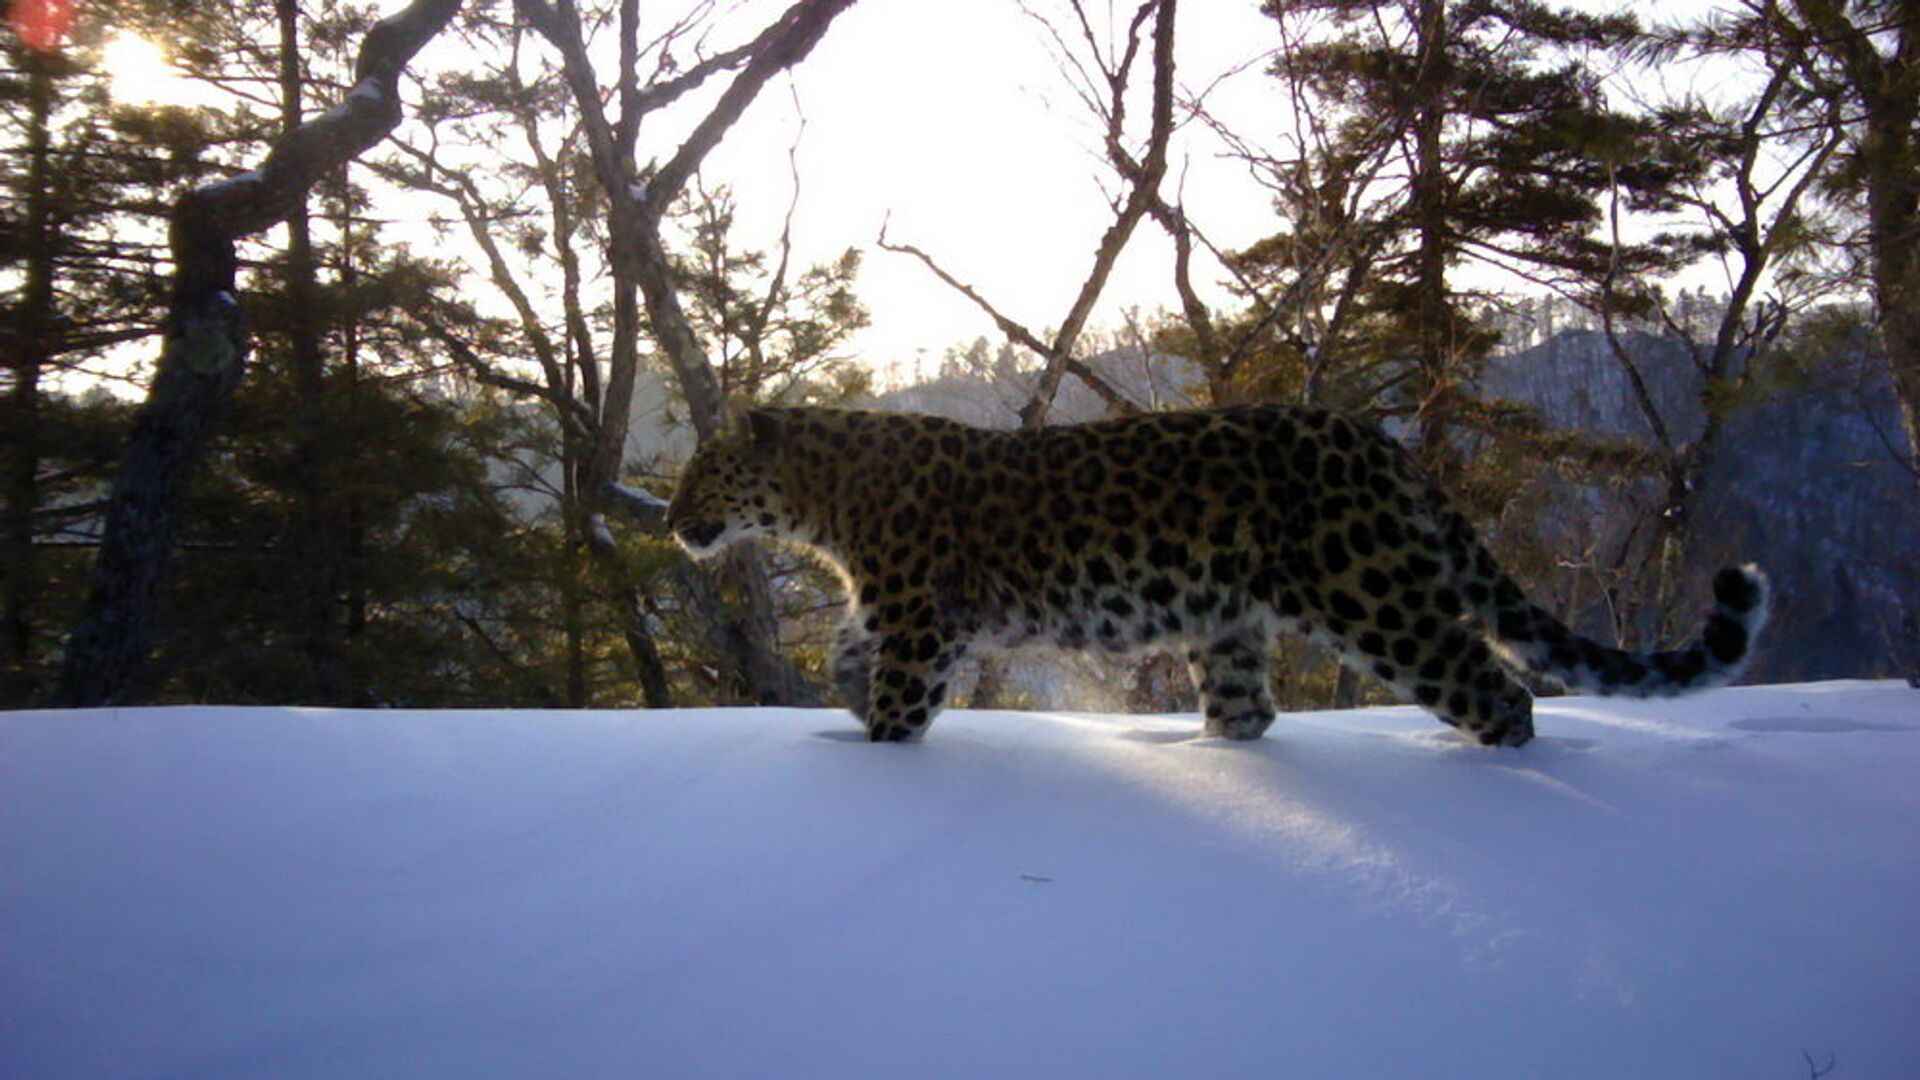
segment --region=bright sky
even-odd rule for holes
[[[1058,324],[1087,274],[1098,239],[1111,220],[1097,121],[1075,95],[1037,22],[1013,0],[928,3],[923,0],[863,0],[842,16],[787,86],[773,83],[708,161],[707,178],[732,184],[740,204],[740,243],[767,248],[774,243],[791,192],[787,153],[804,112],[800,159],[802,194],[795,239],[802,262],[822,262],[852,244],[868,252],[859,288],[874,322],[853,344],[858,356],[880,370],[906,374],[935,364],[944,350],[996,332],[988,318],[912,259],[873,247],[884,220],[893,239],[920,247],[1014,318],[1039,333]],[[1275,42],[1274,30],[1252,1],[1191,0],[1180,7],[1177,64],[1183,93],[1211,87],[1224,72],[1248,68],[1211,91],[1209,106],[1247,140],[1270,145],[1287,123],[1287,103],[1258,60]],[[1178,134],[1168,180],[1206,236],[1223,247],[1242,245],[1271,231],[1274,221],[1264,193],[1196,123]],[[1127,307],[1171,306],[1171,246],[1152,221],[1143,221],[1109,284],[1093,327],[1114,327]],[[175,98],[182,87],[167,88],[163,60],[145,44],[127,40],[112,55],[129,100]],[[750,4],[737,23],[725,23],[713,47],[731,44],[759,24],[760,7]],[[1224,300],[1217,265],[1198,262],[1195,281]],[[1032,0],[1032,7],[1071,24],[1060,0]],[[650,129],[663,135],[692,122],[690,109]],[[1145,98],[1134,103],[1135,132],[1145,126]],[[674,146],[664,140],[650,152],[664,157]],[[1109,5],[1091,0],[1097,16]]]
[[[858,289],[874,322],[853,344],[860,357],[880,370],[911,374],[917,362],[930,368],[947,348],[998,335],[989,318],[907,256],[880,251],[874,243],[886,221],[891,239],[920,247],[1006,312],[1039,333],[1059,323],[1087,274],[1099,237],[1110,221],[1098,127],[1056,64],[1040,26],[1012,0],[933,4],[910,0],[863,0],[842,16],[788,86],[772,84],[709,160],[706,177],[731,183],[740,202],[741,242],[765,248],[774,242],[792,190],[787,155],[802,113],[806,119],[799,150],[802,192],[795,237],[800,259],[819,263],[854,245],[867,252]],[[1179,76],[1186,89],[1199,90],[1227,69],[1257,57],[1272,38],[1254,4],[1213,2],[1185,4],[1180,11]],[[1203,228],[1224,242],[1245,242],[1270,222],[1265,200],[1242,172],[1183,136],[1168,182],[1186,176],[1185,196]],[[1144,221],[1110,283],[1094,324],[1114,325],[1127,306],[1171,305],[1171,247],[1153,223]],[[1034,8],[1065,19],[1065,4],[1034,0]],[[1243,106],[1248,95],[1222,91],[1220,108]],[[1266,89],[1258,72],[1243,76],[1238,86]],[[662,157],[674,148],[665,142],[652,151]],[[1135,104],[1143,131],[1145,99]]]
[[[1010,315],[1038,332],[1059,324],[1087,275],[1100,235],[1111,222],[1097,124],[1059,71],[1037,24],[1009,0],[933,4],[902,0],[867,0],[846,13],[799,73],[796,86],[808,122],[801,145],[803,242],[826,253],[851,242],[869,247],[886,220],[891,239],[920,247]],[[858,344],[878,366],[911,365],[919,354],[934,362],[946,347],[994,332],[991,321],[911,258],[870,248],[860,288],[875,322]],[[1203,229],[1223,243],[1250,241],[1273,222],[1265,199],[1241,170],[1214,157],[1218,148],[1184,137],[1171,166],[1169,184],[1186,176],[1185,199]],[[1194,91],[1268,48],[1273,36],[1251,2],[1181,5],[1177,59],[1180,81]],[[1172,304],[1171,247],[1156,225],[1143,222],[1108,288],[1100,313],[1110,325],[1125,306]],[[785,156],[768,152],[766,134],[775,116],[792,112],[782,94],[762,103],[763,110],[714,163],[745,188],[756,167],[763,169],[773,211],[785,208]],[[1241,85],[1262,90],[1269,81],[1254,71]],[[1218,101],[1222,109],[1246,103],[1243,95]],[[1145,125],[1144,99],[1133,114]],[[1278,121],[1282,102],[1268,99]]]
[[[893,239],[921,247],[1010,315],[1040,333],[1060,323],[1087,273],[1100,235],[1110,222],[1099,128],[1054,59],[1041,26],[1013,0],[931,3],[920,0],[863,0],[842,16],[788,85],[772,83],[708,162],[706,178],[731,184],[740,203],[740,242],[765,248],[775,243],[791,192],[787,153],[804,112],[800,154],[802,197],[796,228],[797,255],[805,262],[825,261],[852,244],[868,251],[859,290],[873,321],[852,345],[860,358],[880,369],[910,375],[917,361],[931,365],[947,348],[997,333],[989,319],[912,259],[873,247],[884,220]],[[1272,224],[1265,200],[1239,167],[1223,162],[1195,125],[1178,136],[1168,184],[1182,184],[1190,214],[1220,244],[1245,243]],[[1195,92],[1269,48],[1274,36],[1253,2],[1183,4],[1176,55],[1183,90]],[[1109,284],[1093,326],[1114,326],[1126,307],[1171,305],[1171,246],[1156,226],[1144,221]],[[124,35],[108,48],[118,97],[130,103],[204,100],[213,94],[170,73],[158,47]],[[1256,68],[1209,98],[1217,110],[1242,116],[1252,136],[1283,104]],[[760,25],[750,4],[737,21],[723,22],[713,47],[732,44]],[[1064,3],[1034,0],[1031,6],[1071,29]],[[682,132],[695,116],[689,107],[651,129]],[[1145,98],[1135,103],[1135,131],[1145,130]],[[1136,83],[1144,89],[1150,68],[1143,49]],[[670,3],[643,7],[643,17],[682,6]],[[1199,274],[1203,288],[1220,276],[1210,266]],[[674,148],[664,142],[651,150],[662,158]]]

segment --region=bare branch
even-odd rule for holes
[[[798,160],[801,141],[805,133],[806,118],[800,107],[797,89],[790,85],[796,112],[801,117],[793,141],[788,148],[788,161],[791,191],[777,244],[779,257],[757,308],[749,310],[743,336],[754,365],[756,379],[770,367],[765,353],[766,331],[772,316],[786,292],[793,247],[793,227],[801,198],[801,177]]]
[[[1132,163],[1115,137],[1109,139],[1109,154],[1127,182],[1128,194],[1116,217],[1102,237],[1093,266],[1048,349],[1043,354],[1049,359],[1031,399],[1021,410],[1023,427],[1041,427],[1067,368],[1066,361],[1104,288],[1114,265],[1141,218],[1148,212],[1167,167],[1167,149],[1173,126],[1173,96],[1175,0],[1151,0],[1136,12],[1133,28],[1136,32],[1149,7],[1154,8],[1152,113],[1147,151],[1137,165]],[[1118,103],[1125,90],[1124,81],[1115,86],[1113,114],[1117,117],[1123,112]]]
[[[1056,361],[1061,370],[1078,378],[1118,414],[1140,413],[1140,406],[1127,397],[1096,371],[1072,355],[1058,356],[1051,351],[1052,346],[1021,324],[998,310],[975,289],[955,278],[922,250],[912,245],[896,243],[887,239],[884,229],[875,244],[883,250],[912,256],[920,260],[934,275],[986,313],[1009,339],[1049,360],[1050,366]]]
[[[636,118],[665,107],[686,94],[697,89],[715,74],[737,68],[754,52],[755,42],[746,44],[702,60],[672,78],[642,87],[633,100]]]
[[[973,287],[959,280],[943,268],[926,252],[914,245],[895,242],[888,239],[885,221],[875,245],[883,250],[913,256],[945,284],[982,310],[1008,338],[1045,358],[1052,355],[1051,345],[1020,323],[999,310]]]
[[[420,172],[414,172],[379,163],[373,165],[376,173],[441,195],[453,201],[467,225],[469,233],[488,261],[491,280],[513,307],[550,387],[556,392],[566,384],[557,352],[532,300],[515,277],[488,224],[484,200],[472,178],[463,171],[444,167],[429,153],[403,144],[396,144],[403,153],[414,158],[420,164]]]
[[[593,428],[594,416],[590,407],[565,393],[563,386],[537,383],[502,372],[481,358],[469,343],[428,312],[415,310],[413,317],[446,351],[461,370],[480,383],[516,394],[547,402],[572,433],[585,438]]]
[[[824,36],[830,24],[855,0],[800,0],[750,44],[751,57],[715,105],[672,158],[658,170],[644,188],[643,213],[650,220],[656,222],[706,156],[744,112],[770,77],[799,63]]]

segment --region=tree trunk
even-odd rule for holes
[[[317,276],[307,192],[301,191],[289,209],[286,278],[287,330],[297,429],[295,456],[296,509],[293,518],[293,533],[286,548],[295,561],[290,577],[298,584],[300,637],[307,662],[307,684],[301,695],[310,704],[339,704],[344,695],[343,638],[337,612],[339,557],[337,525],[330,507],[324,356],[317,310]],[[300,63],[299,6],[294,0],[275,0],[280,39],[278,60],[283,138],[300,128],[303,114],[303,76]]]
[[[566,701],[569,707],[579,709],[588,706],[585,639],[585,583],[589,572],[582,504],[579,489],[579,465],[576,439],[564,431],[561,436],[562,498],[561,599],[564,642]]]
[[[343,634],[349,657],[351,645],[365,633],[369,600],[367,572],[367,523],[363,499],[350,489],[335,501],[340,524],[334,534],[339,589],[345,601]],[[341,422],[349,432],[356,432],[361,422],[360,409],[361,311],[356,307],[340,318],[339,368],[343,384],[339,398]],[[353,254],[353,204],[349,165],[336,171],[339,243],[342,256],[338,271],[338,292],[345,297],[355,295],[358,277]],[[349,696],[358,692],[351,663],[344,668]]]
[[[666,669],[658,648],[641,592],[638,588],[628,587],[622,598],[626,621],[623,634],[635,666],[636,676],[642,688],[643,701],[648,708],[667,708],[672,706],[671,690]]]
[[[1351,709],[1357,707],[1359,700],[1360,683],[1358,675],[1337,657],[1332,659],[1335,672],[1332,707],[1336,709]]]
[[[1448,254],[1446,207],[1447,194],[1443,147],[1447,88],[1445,0],[1419,0],[1414,94],[1417,102],[1415,161],[1410,193],[1418,236],[1414,287],[1416,296],[1414,339],[1418,364],[1425,375],[1418,415],[1417,452],[1424,464],[1438,476],[1444,471],[1446,423],[1452,392],[1452,313],[1446,277]]]
[[[735,584],[742,590],[744,601],[737,622],[742,670],[747,674],[751,691],[760,704],[822,705],[823,695],[788,659],[780,647],[778,623],[770,584],[763,559],[757,551],[736,547],[723,561],[722,578]]]
[[[0,604],[0,701],[25,700],[35,689],[30,670],[33,648],[33,608],[39,583],[34,541],[35,515],[38,506],[41,427],[39,378],[49,352],[47,338],[53,322],[53,251],[50,180],[50,122],[54,91],[49,56],[37,50],[26,50],[28,113],[28,165],[24,198],[26,219],[20,245],[26,273],[14,327],[17,352],[12,359],[15,381],[7,409],[10,450],[6,463],[4,526],[0,526],[0,578],[4,578],[4,600]]]
[[[1920,250],[1920,116],[1920,0],[1895,0],[1885,5],[1865,5],[1850,16],[1846,5],[1836,0],[1794,0],[1794,9],[1813,32],[1808,37],[1837,68],[1862,116],[1856,159],[1863,170],[1868,215],[1870,271],[1875,302],[1881,319],[1881,335],[1909,444],[1907,463],[1920,490]],[[1863,14],[1882,24],[1871,29],[1860,24]]]
[[[976,682],[968,703],[968,708],[983,710],[1001,709],[1005,707],[1006,695],[1005,663],[1001,657],[988,655],[981,657],[978,662]]]
[[[1920,494],[1920,276],[1909,271],[1904,281],[1889,278],[1887,285],[1878,290],[1881,300],[1883,346],[1898,398],[1904,430],[1908,441],[1906,463]]]
[[[1859,158],[1867,171],[1867,195],[1874,296],[1881,321],[1881,336],[1908,440],[1908,462],[1916,487],[1920,489],[1920,250],[1920,151],[1915,129],[1920,128],[1920,24],[1920,4],[1908,4],[1909,18],[1902,28],[1903,51],[1911,56],[1907,66],[1891,77],[1883,95],[1868,98],[1867,132]]]

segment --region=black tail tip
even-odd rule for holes
[[[1750,658],[1757,637],[1766,623],[1768,615],[1769,587],[1766,576],[1754,564],[1724,568],[1716,574],[1713,587],[1718,609],[1707,620],[1701,643],[1713,665],[1721,671],[1717,679],[1723,681],[1736,677]]]
[[[1756,565],[1747,564],[1742,566],[1724,568],[1716,574],[1713,584],[1714,597],[1721,607],[1732,614],[1744,616],[1764,607],[1767,599],[1768,585],[1766,576]]]

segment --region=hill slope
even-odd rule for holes
[[[1297,715],[1253,746],[1194,740],[1192,718],[950,713],[919,746],[867,746],[839,714],[774,709],[631,713],[352,713],[290,710],[186,709],[0,714],[0,1075],[11,1077],[1359,1076],[1806,1077],[1806,1051],[1844,1077],[1920,1076],[1920,690],[1858,682],[1728,690],[1678,703],[1542,702],[1539,741],[1519,752],[1475,749],[1407,708]]]

